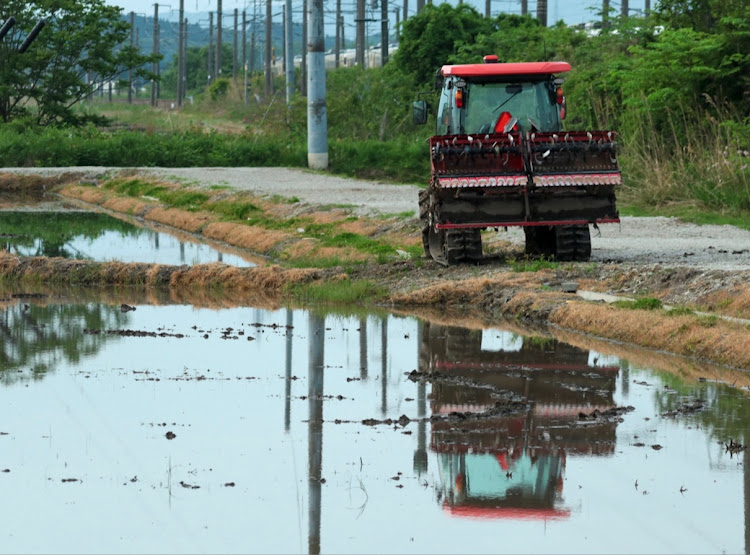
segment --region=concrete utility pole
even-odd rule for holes
[[[490,18],[491,16],[491,0],[485,0],[485,16],[486,18]]]
[[[285,7],[285,40],[284,51],[286,63],[286,98],[287,104],[290,104],[294,95],[294,65],[292,21],[292,0],[286,0]]]
[[[621,15],[623,19],[624,19],[628,17],[629,8],[628,4],[628,0],[621,0]]]
[[[650,0],[645,0],[644,12],[646,16],[650,15],[651,9],[650,4]]]
[[[527,15],[528,13],[528,0],[521,0],[521,15]]]
[[[365,0],[357,0],[356,31],[356,50],[355,63],[361,67],[364,68],[365,48]]]
[[[153,39],[153,54],[155,55],[159,53],[158,33],[159,29],[158,18],[158,3],[154,5]],[[151,106],[155,108],[157,101],[157,95],[156,88],[157,84],[155,79],[152,79],[151,92]],[[151,69],[153,74],[157,74],[159,61],[153,61]]]
[[[404,0],[403,3],[403,21],[406,22],[408,18],[408,9],[409,4],[408,0]]]
[[[255,52],[256,32],[255,27],[257,19],[257,0],[254,0],[253,7],[253,15],[251,29],[250,61],[250,73],[252,74],[255,69]]]
[[[209,11],[209,40],[207,56],[207,69],[208,83],[210,84],[213,79],[212,67],[213,55],[213,12]]]
[[[610,5],[609,0],[603,0],[602,5],[602,21],[603,27],[607,27],[608,25],[609,13],[609,7]]]
[[[545,27],[547,26],[547,11],[548,0],[537,0],[537,18],[542,26]]]
[[[336,23],[335,46],[335,62],[334,67],[339,69],[340,61],[341,39],[341,0],[336,0]]]
[[[176,86],[177,106],[180,109],[182,102],[183,65],[184,55],[183,51],[184,33],[184,0],[180,0],[179,5],[178,45],[177,52],[177,82]]]
[[[265,94],[268,98],[273,92],[273,81],[271,61],[272,49],[272,42],[271,38],[272,26],[272,9],[271,0],[266,0],[265,36]]]
[[[394,10],[396,20],[394,32],[397,42],[400,23],[400,10],[397,6]]]
[[[130,45],[132,49],[134,46],[134,26],[135,28],[134,19],[135,14],[132,10],[129,15],[130,25]],[[133,74],[132,67],[128,72],[128,104],[132,104],[132,96]]]
[[[286,78],[287,59],[286,55],[287,51],[286,45],[287,35],[286,20],[287,22],[287,8],[286,3],[282,6],[282,47],[281,62],[282,60],[281,74]]]
[[[238,67],[238,10],[236,7],[234,10],[234,20],[233,43],[233,80],[236,84],[237,79]]]
[[[301,80],[301,95],[306,98],[307,94],[307,87],[308,71],[307,62],[308,40],[308,19],[307,15],[308,9],[308,0],[303,0],[302,36],[302,41]]]
[[[326,169],[328,165],[327,118],[326,91],[325,54],[324,0],[312,0],[308,17],[311,30],[311,36],[309,42],[309,50],[308,125],[308,166],[313,169]]]
[[[389,54],[389,27],[388,4],[388,0],[380,0],[381,12],[381,67],[385,66],[388,60]]]
[[[424,8],[425,2],[424,0],[417,0],[417,14],[421,13],[421,12]],[[461,2],[463,1],[459,0],[459,3],[463,3]]]
[[[217,10],[216,33],[216,41],[215,64],[214,66],[215,70],[215,78],[217,79],[221,77],[222,69],[222,24],[223,26],[222,17],[222,0],[217,0]]]
[[[188,26],[189,22],[187,18],[184,21],[183,46],[182,80],[182,84],[181,93],[182,99],[186,98],[187,94],[187,62],[188,40]]]
[[[247,21],[246,14],[246,10],[243,10],[242,15],[242,65],[244,77],[243,99],[243,103],[247,105],[248,98],[247,89],[248,82],[247,61],[247,48],[246,29]]]

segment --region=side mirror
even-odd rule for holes
[[[416,125],[424,125],[427,121],[427,102],[423,100],[418,100],[413,102],[413,123]]]

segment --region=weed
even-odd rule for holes
[[[293,290],[293,296],[300,301],[311,302],[347,304],[359,303],[377,299],[385,295],[384,290],[374,282],[367,280],[351,280],[347,278],[339,281],[321,283],[321,282],[297,286]]]
[[[717,324],[718,320],[719,320],[717,316],[711,315],[702,315],[698,317],[698,323],[701,327],[708,328],[713,327]]]
[[[694,312],[693,310],[687,307],[682,306],[674,307],[667,311],[667,315],[672,316],[692,315]]]
[[[612,303],[615,307],[636,310],[657,310],[662,308],[662,302],[658,299],[650,297],[646,297],[632,301],[626,300],[619,300]]]
[[[523,259],[509,258],[508,262],[513,272],[536,272],[545,269],[556,269],[559,267],[559,263],[551,261],[543,257],[538,259],[521,258]]]

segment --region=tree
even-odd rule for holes
[[[19,117],[31,117],[39,125],[60,124],[80,124],[85,118],[74,113],[73,106],[94,92],[97,87],[117,79],[123,72],[133,69],[136,76],[153,78],[144,65],[157,59],[152,55],[143,55],[129,45],[129,25],[121,16],[121,8],[104,5],[103,0],[6,0],[0,7],[0,20],[4,21],[11,16],[16,18],[17,24],[0,45],[0,116],[4,123]],[[30,29],[43,17],[48,23],[26,53],[21,55],[16,52],[18,46]]]
[[[444,64],[449,63],[449,57],[455,53],[459,44],[473,42],[480,33],[486,34],[493,31],[493,23],[481,15],[470,4],[459,4],[456,8],[444,2],[438,6],[431,4],[426,5],[423,11],[403,23],[399,48],[394,55],[393,62],[398,69],[414,78],[416,83],[423,85],[432,83],[436,71]]]

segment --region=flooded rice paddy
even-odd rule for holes
[[[0,248],[22,256],[40,256],[90,260],[102,262],[109,261],[151,263],[170,265],[191,265],[218,262],[240,267],[253,266],[252,258],[237,253],[226,247],[217,248],[184,233],[179,236],[152,228],[139,225],[101,213],[77,211],[0,211]]]
[[[135,296],[114,302],[89,290],[68,289],[64,294],[6,288],[0,292],[0,472],[2,552],[303,553],[465,553],[750,552],[750,470],[743,464],[750,414],[747,392],[722,383],[691,379],[615,357],[605,348],[580,348],[542,332],[527,334],[513,326],[473,329],[387,313],[346,313],[253,307],[208,308]],[[4,248],[20,254],[188,265],[217,260],[241,266],[250,262],[240,256],[98,214],[1,213],[0,236]]]
[[[693,382],[541,335],[526,336],[508,328],[473,330],[387,314],[328,314],[307,310],[244,308],[207,309],[184,305],[115,304],[7,294],[0,305],[0,475],[2,552],[398,552],[402,553],[513,552],[747,552],[750,478],[741,449],[727,446],[746,442],[750,406],[744,391],[719,383]]]

